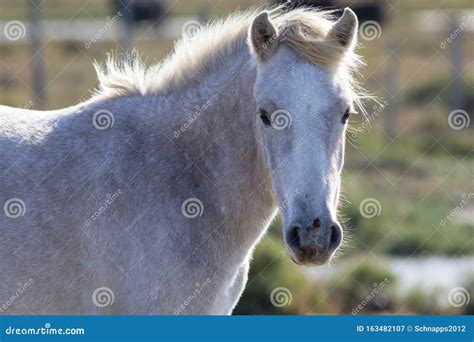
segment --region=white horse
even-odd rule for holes
[[[4,314],[231,314],[245,286],[252,252],[280,207],[284,221],[284,237],[289,256],[300,265],[320,265],[329,261],[341,243],[343,233],[336,217],[344,152],[346,123],[356,100],[351,74],[359,62],[354,50],[358,24],[354,13],[348,7],[337,22],[327,13],[306,9],[245,12],[209,26],[196,37],[180,40],[174,53],[161,64],[147,69],[135,58],[117,63],[109,59],[105,72],[99,68],[100,89],[91,100],[69,108],[42,112],[0,106],[0,206],[0,312]]]

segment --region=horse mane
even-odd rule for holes
[[[174,51],[160,63],[147,67],[138,54],[134,53],[118,59],[109,54],[104,67],[94,62],[94,66],[98,74],[99,86],[95,94],[96,97],[109,98],[136,94],[143,95],[158,93],[169,93],[198,80],[203,75],[209,71],[213,70],[231,56],[240,51],[248,51],[248,30],[253,19],[263,8],[257,8],[251,10],[235,13],[224,19],[215,21],[206,26],[192,39],[182,38],[175,43]],[[334,40],[325,38],[335,20],[332,12],[306,8],[301,8],[285,11],[282,5],[269,10],[270,18],[277,29],[278,35],[277,39],[279,44],[286,44],[302,57],[310,62],[331,69],[335,64],[346,70],[349,80],[352,84],[352,71],[357,69],[361,62],[360,57],[352,51],[344,53],[340,45]]]

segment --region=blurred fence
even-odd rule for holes
[[[32,62],[32,89],[34,93],[35,104],[36,108],[43,108],[46,95],[44,64],[42,42],[55,41],[73,41],[84,42],[86,48],[94,43],[111,41],[116,42],[123,52],[130,51],[135,44],[134,40],[145,41],[150,41],[158,39],[175,39],[179,38],[186,23],[206,21],[209,15],[207,8],[203,8],[197,17],[160,17],[141,23],[135,20],[128,0],[119,1],[114,15],[103,19],[91,20],[81,19],[59,20],[41,20],[41,1],[35,0],[29,0],[29,20],[25,23],[17,21],[0,21],[0,32],[12,32],[15,36],[7,34],[0,35],[0,44],[24,44],[26,39],[31,46]],[[420,33],[427,34],[445,33],[446,38],[440,45],[441,50],[449,50],[452,68],[451,103],[451,108],[461,108],[464,102],[462,87],[462,80],[458,76],[464,68],[463,51],[466,42],[465,33],[474,31],[474,11],[452,11],[444,13],[437,11],[417,11],[412,13],[412,20],[416,20],[423,24],[419,27]],[[393,53],[397,48],[400,38],[393,35],[386,38],[385,48],[388,61],[385,67],[385,76],[384,87],[387,93],[393,97],[388,102],[384,117],[384,128],[388,136],[393,138],[399,110],[396,96],[399,92],[399,76],[400,57]],[[371,35],[368,39],[374,39],[373,35],[380,36],[381,25],[372,19],[361,22],[361,34]],[[430,17],[430,20],[423,20],[424,17]]]

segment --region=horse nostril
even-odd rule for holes
[[[292,226],[288,231],[286,238],[288,245],[289,245],[295,248],[299,248],[300,246],[300,232],[302,228],[300,226],[294,225],[296,226]]]
[[[331,228],[331,233],[330,238],[329,249],[334,249],[338,247],[341,241],[342,237],[342,232],[341,228],[337,225],[332,225]]]

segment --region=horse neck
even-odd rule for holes
[[[193,103],[211,103],[208,111],[204,112],[197,121],[203,120],[202,126],[207,134],[213,141],[211,147],[202,155],[203,163],[210,165],[211,174],[207,174],[219,190],[219,209],[225,217],[227,229],[232,229],[232,234],[224,234],[232,240],[227,241],[230,248],[238,246],[249,252],[261,236],[277,209],[271,188],[269,172],[256,130],[257,121],[255,117],[256,103],[254,98],[253,91],[256,75],[256,67],[248,52],[240,52],[232,58],[228,58],[220,67],[204,76],[192,93]],[[202,140],[202,133],[187,141],[185,149],[196,144],[195,138]]]

